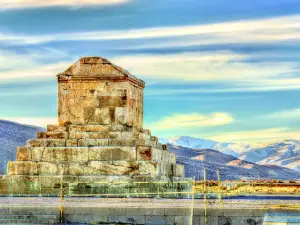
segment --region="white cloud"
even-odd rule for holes
[[[294,15],[292,16],[286,16],[260,19],[246,20],[234,22],[226,22],[211,24],[206,24],[185,26],[159,27],[134,29],[120,30],[93,31],[89,32],[78,32],[57,34],[39,35],[32,35],[0,33],[0,40],[17,44],[34,44],[47,42],[73,40],[111,40],[140,39],[163,38],[163,39],[152,44],[146,41],[144,45],[127,46],[124,48],[154,48],[171,47],[188,46],[214,44],[237,43],[266,43],[293,40],[300,41],[300,30],[298,29],[300,21],[300,15]],[[45,4],[53,4],[53,1],[37,1],[31,0],[33,6],[38,2],[42,5]],[[67,4],[65,0],[60,4]],[[90,1],[95,3],[100,1]],[[177,38],[173,41],[171,38]]]
[[[57,63],[51,64],[41,65],[23,70],[21,69],[23,68],[18,68],[14,70],[8,71],[0,72],[0,82],[3,81],[20,79],[35,78],[41,79],[49,77],[51,77],[55,78],[56,74],[65,70],[69,67],[71,63],[69,62],[60,62],[62,63]]]
[[[71,6],[76,7],[80,6],[101,5],[112,5],[119,4],[131,1],[129,0],[49,0],[45,1],[41,0],[1,0],[0,5],[0,9],[4,10],[7,9],[31,8],[43,7],[58,6]]]
[[[51,77],[55,78],[56,73],[62,72],[68,68],[73,61],[67,61],[68,57],[68,54],[62,51],[50,48],[41,48],[36,50],[29,50],[26,52],[18,53],[10,51],[5,50],[0,52],[0,82],[3,81],[20,79],[35,78],[42,78]],[[53,62],[48,64],[44,63],[48,61],[54,61],[61,60],[60,62],[56,63]]]
[[[58,124],[58,119],[55,117],[0,117],[0,119],[5,120],[16,122],[21,124],[32,125],[41,127],[45,127],[49,124]]]
[[[275,128],[256,130],[252,130],[233,132],[224,133],[219,135],[205,137],[207,138],[218,141],[223,142],[242,142],[255,143],[259,141],[264,142],[273,140],[286,139],[300,139],[300,132],[298,131],[292,131],[287,127],[278,127],[280,128]]]
[[[7,51],[1,51],[0,54],[0,71],[3,70],[10,70],[15,68],[18,67],[25,69],[36,65],[36,64],[32,58],[33,57],[22,57],[17,55],[17,54]],[[1,80],[1,76],[0,78]]]
[[[300,108],[294,108],[296,109],[285,110],[273,113],[274,114],[270,114],[264,117],[267,117],[265,118],[279,119],[283,119],[298,118],[299,120],[300,116]]]
[[[285,85],[274,85],[268,86],[268,83],[263,86],[258,83],[252,85],[258,85],[256,86],[232,87],[222,88],[216,89],[218,88],[211,88],[207,89],[196,88],[198,89],[192,88],[181,89],[175,88],[170,89],[150,90],[146,90],[147,96],[168,96],[176,94],[182,94],[213,93],[228,93],[249,92],[261,92],[278,90],[295,90],[300,89],[300,82],[295,83],[297,84]]]
[[[132,73],[149,79],[178,81],[218,83],[225,87],[217,89],[213,88],[209,89],[183,89],[161,90],[147,93],[150,95],[172,94],[179,93],[211,93],[234,92],[241,92],[245,91],[249,92],[296,89],[300,89],[300,78],[295,77],[299,70],[298,65],[290,62],[246,62],[253,56],[244,54],[240,54],[228,51],[215,51],[213,52],[203,52],[195,53],[191,52],[168,54],[161,55],[151,54],[144,55],[140,54],[112,58],[113,62],[127,69]]]
[[[169,90],[165,89],[161,90],[147,92],[148,95],[164,95],[180,93],[216,93],[249,91],[247,92],[295,89],[300,89],[300,78],[292,77],[300,70],[292,63],[283,62],[269,63],[246,63],[250,56],[245,54],[240,54],[228,51],[216,51],[212,52],[200,52],[196,53],[192,52],[179,53],[159,55],[153,54],[147,54],[127,55],[120,57],[115,57],[109,58],[112,62],[126,69],[136,76],[150,80],[166,80],[174,82],[204,82],[222,84],[224,88],[196,89],[173,89]],[[70,60],[64,52],[58,52],[54,49],[31,52],[27,54],[19,55],[6,52],[0,54],[0,60],[4,61],[0,65],[0,81],[29,78],[36,78],[55,77],[56,74],[65,70],[76,60]],[[45,64],[48,58],[62,61],[55,63]]]
[[[163,130],[178,129],[196,127],[204,127],[217,126],[229,124],[234,122],[234,119],[231,114],[223,112],[213,112],[215,113],[207,114],[194,113],[188,114],[174,114],[170,116],[168,116],[157,122],[153,124],[148,125],[151,129],[156,130]]]
[[[210,81],[239,82],[246,85],[251,84],[251,86],[256,83],[261,84],[261,79],[273,78],[283,74],[289,73],[290,74],[296,71],[295,65],[288,63],[247,63],[243,61],[250,57],[247,55],[234,53],[227,51],[216,51],[214,52],[210,52],[190,53],[192,52],[159,55],[155,54],[141,55],[129,55],[120,57],[112,58],[113,62],[125,68],[134,74],[143,75],[150,78],[161,79],[189,80],[192,81]],[[298,79],[299,85],[300,83],[300,79]]]

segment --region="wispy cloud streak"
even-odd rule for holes
[[[256,130],[252,130],[240,131],[224,133],[216,136],[209,136],[205,138],[207,138],[218,141],[225,142],[250,142],[248,143],[255,142],[260,142],[258,141],[264,142],[273,140],[288,139],[295,139],[299,140],[300,138],[300,132],[298,131],[292,131],[290,128],[286,127],[280,127],[276,128],[273,128]]]
[[[207,114],[194,113],[188,114],[174,114],[170,116],[168,116],[157,122],[148,126],[155,130],[170,130],[174,129],[178,130],[188,128],[188,129],[193,127],[195,128],[204,127],[219,126],[229,124],[234,122],[234,119],[232,115],[228,113],[222,112],[213,112],[215,113]]]
[[[267,117],[265,118],[276,119],[285,119],[283,120],[290,119],[299,119],[300,117],[300,108],[293,108],[295,109],[285,110],[281,111],[270,114],[264,117]]]
[[[36,8],[41,7],[62,6],[70,6],[77,7],[81,6],[100,5],[112,5],[119,4],[131,1],[129,0],[78,0],[53,0],[49,1],[33,0],[1,0],[0,5],[0,10],[14,9],[25,8]]]
[[[151,48],[172,47],[215,44],[234,43],[265,43],[292,40],[300,40],[300,32],[299,28],[300,20],[300,15],[289,16],[240,21],[236,22],[227,22],[212,24],[206,24],[185,26],[163,27],[158,27],[135,29],[98,31],[84,32],[78,32],[54,34],[40,35],[12,34],[0,33],[0,40],[16,44],[35,44],[58,41],[73,41],[100,40],[113,40],[136,39],[145,39],[164,38],[166,39],[151,45],[149,42],[143,45],[133,46],[129,46],[125,48]],[[180,38],[179,40],[169,40],[173,37]]]

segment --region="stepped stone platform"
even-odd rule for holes
[[[189,180],[184,177],[184,166],[176,164],[176,155],[168,150],[167,145],[160,144],[157,137],[151,135],[150,129],[143,129],[143,91],[145,84],[142,80],[138,79],[125,70],[100,57],[84,57],[74,64],[64,72],[57,75],[58,83],[58,125],[48,125],[46,132],[39,132],[36,139],[28,140],[27,146],[18,147],[16,161],[9,162],[7,166],[7,174],[1,182],[2,190],[6,188],[9,193],[33,193],[37,192],[50,193],[59,186],[61,181],[67,186],[82,193],[88,190],[79,190],[83,183],[107,182],[108,183],[157,182],[162,181],[171,183]],[[165,187],[178,191],[184,190],[187,186],[181,185]]]

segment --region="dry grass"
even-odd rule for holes
[[[196,193],[203,193],[204,191],[207,193],[216,193],[220,192],[227,195],[234,195],[247,194],[251,195],[270,194],[279,195],[277,194],[284,195],[300,195],[300,182],[294,181],[289,181],[267,180],[256,180],[254,181],[225,181],[221,181],[219,185],[217,181],[208,181],[205,183],[201,181],[196,182]]]

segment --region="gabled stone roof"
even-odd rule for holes
[[[75,63],[62,73],[57,75],[58,80],[81,79],[124,79],[128,79],[136,82],[143,86],[145,85],[145,82],[139,79],[132,75],[126,70],[112,63],[108,60],[104,58],[100,57],[83,57]]]

